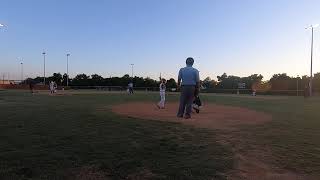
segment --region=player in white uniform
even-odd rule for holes
[[[128,92],[129,94],[133,94],[133,83],[131,81],[128,85]]]
[[[58,87],[56,82],[53,82],[53,85],[54,93],[58,93],[57,92]]]
[[[159,87],[160,91],[160,99],[161,99],[159,103],[157,105],[159,109],[164,109],[165,107],[165,97],[166,85],[166,81],[165,79],[161,79],[161,82]]]
[[[54,92],[54,82],[52,80],[49,84],[50,92],[50,94],[53,94]]]

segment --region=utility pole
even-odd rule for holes
[[[45,76],[46,72],[45,74],[46,66],[45,68],[46,62],[46,52],[41,53],[43,54],[43,62],[44,62],[43,66],[44,64],[43,69],[44,67],[43,72],[43,79],[44,77],[43,82],[45,86],[46,74]]]
[[[67,79],[66,86],[68,87],[69,76],[68,71],[68,63],[70,54],[68,54],[70,53],[66,54],[67,58]]]
[[[133,68],[134,64],[130,64],[131,66],[131,72],[132,70],[131,76],[133,79]]]
[[[318,27],[319,25],[317,24],[315,25],[311,25],[305,29],[311,29],[311,57],[310,72],[309,90],[309,96],[312,96],[313,78],[313,48],[314,32],[314,28]]]
[[[313,85],[312,87],[313,82],[312,84],[313,78],[313,39],[314,29],[312,26],[311,30],[312,29],[311,45],[311,60],[310,75],[310,85],[309,89],[310,87],[309,92],[310,96],[312,96],[312,89]]]
[[[23,83],[23,62],[19,63],[21,64],[21,83]]]
[[[297,96],[299,96],[299,75],[297,75],[297,90],[296,88],[297,92]]]

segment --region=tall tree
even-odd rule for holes
[[[61,74],[59,73],[53,73],[53,75],[47,78],[49,82],[52,81],[56,82],[58,86],[59,85],[63,85],[62,84],[63,79]]]
[[[174,80],[176,79],[170,78],[167,82],[166,84],[167,88],[177,88],[177,82]]]
[[[209,77],[205,78],[202,82],[203,83],[201,83],[204,88],[215,88],[215,87],[217,84],[217,82],[213,80]]]
[[[262,81],[263,77],[260,73],[259,75],[257,74],[252,74],[254,75],[249,75],[251,76],[241,78],[241,82],[246,84],[246,88],[249,89],[255,88],[256,89],[255,87],[259,85]]]
[[[288,90],[290,85],[290,82],[291,78],[285,73],[281,73],[283,74],[274,74],[270,80],[271,88],[273,90]]]
[[[313,89],[318,90],[319,92],[320,88],[320,73],[316,73],[315,75],[314,73],[313,84]]]
[[[67,79],[67,75],[65,72],[62,77],[63,81],[62,79],[62,84],[64,87],[67,83],[66,84],[68,77]],[[70,84],[71,79],[69,77],[69,84],[71,85],[73,84]]]
[[[93,74],[92,76],[91,74],[91,81],[90,85],[93,86],[102,86],[104,82],[104,78],[101,76],[97,74]]]
[[[241,82],[241,78],[240,77],[231,75],[232,76],[227,76],[227,75],[225,72],[223,75],[219,76],[217,76],[218,80],[219,81],[217,86],[218,88],[227,89],[237,89],[238,87],[238,83]]]
[[[87,76],[87,75],[83,73],[84,74],[79,74],[75,76],[77,77],[73,78],[72,83],[73,85],[78,86],[88,86],[89,84],[89,76]]]

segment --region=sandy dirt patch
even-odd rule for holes
[[[112,111],[118,114],[130,117],[142,119],[155,120],[164,121],[181,122],[187,124],[193,125],[198,127],[202,127],[216,129],[231,129],[235,128],[240,125],[255,125],[264,123],[269,121],[273,118],[268,113],[259,112],[244,108],[209,104],[205,105],[201,110],[199,114],[193,113],[191,119],[187,120],[182,119],[176,117],[178,107],[178,103],[166,103],[166,109],[158,109],[155,104],[146,102],[147,103],[136,102],[138,103],[130,103],[117,105],[112,107]]]
[[[227,106],[211,104],[206,104],[201,110],[200,114],[192,113],[192,119],[187,120],[176,117],[178,107],[178,103],[166,103],[166,109],[158,109],[154,103],[146,102],[145,103],[139,102],[134,103],[131,103],[116,105],[112,107],[112,111],[121,115],[133,118],[152,120],[175,122],[179,122],[185,124],[192,125],[196,127],[205,128],[216,129],[220,130],[218,136],[220,143],[232,145],[231,146],[235,156],[235,167],[228,175],[228,179],[258,179],[271,180],[275,179],[290,180],[315,179],[314,178],[299,174],[286,170],[277,168],[271,161],[273,159],[272,154],[268,146],[264,147],[256,147],[249,150],[245,148],[248,145],[246,140],[241,138],[237,133],[241,131],[240,126],[248,126],[261,125],[272,120],[272,115],[263,112],[259,112],[245,108]]]

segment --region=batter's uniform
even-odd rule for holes
[[[133,94],[134,93],[133,90],[133,83],[129,83],[128,86],[129,90],[129,94]]]
[[[160,89],[160,102],[158,103],[158,107],[161,108],[165,108],[165,97],[166,85],[163,83],[161,83],[159,87]]]
[[[50,93],[53,94],[54,92],[54,83],[52,81],[49,83]]]

